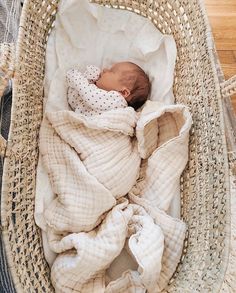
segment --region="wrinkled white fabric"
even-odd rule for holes
[[[59,254],[53,263],[51,274],[53,284],[57,292],[128,292],[132,290],[148,290],[148,292],[159,292],[164,288],[175,269],[181,255],[186,226],[183,222],[167,215],[165,211],[179,188],[176,183],[185,166],[187,159],[188,134],[191,124],[191,118],[187,108],[181,105],[171,106],[166,106],[153,102],[147,102],[139,118],[131,107],[104,112],[101,116],[85,117],[71,111],[63,111],[47,113],[47,118],[41,129],[40,138],[40,149],[44,163],[48,172],[56,198],[49,205],[45,211],[46,230],[50,248],[55,253]],[[124,247],[137,263],[137,270],[127,270],[117,279],[107,281],[106,272],[108,268],[121,253]],[[169,130],[162,134],[162,125],[167,118]],[[109,148],[104,145],[104,141],[109,141]],[[178,159],[178,168],[174,168],[176,159]],[[123,167],[129,165],[127,171],[123,172]],[[137,140],[134,136],[135,121]],[[152,135],[156,129],[158,136]],[[117,191],[117,185],[123,190]],[[119,159],[112,161],[110,157]],[[116,181],[120,173],[121,177]]]
[[[88,231],[93,228],[100,222],[102,214],[112,208],[116,203],[116,199],[127,194],[135,183],[139,173],[139,168],[141,159],[138,154],[137,143],[134,143],[132,138],[137,117],[133,108],[127,106],[127,108],[108,111],[99,116],[89,117],[83,116],[71,111],[63,111],[47,113],[45,121],[43,122],[40,134],[40,150],[43,161],[50,178],[51,183],[54,193],[58,196],[48,206],[44,211],[44,215],[48,225],[58,232],[68,232]]]

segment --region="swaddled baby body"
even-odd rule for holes
[[[78,69],[72,69],[67,72],[68,94],[68,102],[72,109],[81,114],[88,116],[101,114],[101,113],[112,109],[123,108],[130,106],[136,110],[144,104],[148,97],[151,86],[148,77],[142,69],[136,64],[129,62],[120,62],[114,64],[111,68],[100,71],[100,69],[94,66],[87,66],[87,70],[82,74]]]
[[[76,146],[81,159],[89,172],[110,191],[115,198],[123,197],[134,184],[139,174],[140,157],[137,147],[137,140],[134,138],[137,116],[134,110],[138,109],[146,102],[150,89],[150,83],[148,77],[142,69],[136,64],[129,62],[120,62],[114,64],[111,68],[102,70],[92,65],[88,66],[86,71],[82,74],[78,69],[72,69],[68,71],[66,77],[68,85],[68,102],[72,109],[80,116],[85,117],[88,122],[92,118],[96,119],[96,126],[103,125],[102,129],[91,129],[88,136],[87,131],[80,129],[75,129],[75,135],[80,137],[79,142]],[[112,171],[116,169],[115,177]],[[107,139],[102,139],[103,135]],[[130,176],[126,176],[128,171]]]
[[[102,215],[113,207],[118,199],[126,195],[135,183],[139,175],[141,159],[135,134],[135,129],[138,116],[135,111],[146,101],[150,90],[150,84],[148,78],[142,69],[130,62],[122,62],[113,65],[110,69],[105,69],[101,72],[97,67],[89,66],[83,75],[78,69],[72,69],[68,71],[66,76],[69,87],[68,92],[68,101],[75,113],[71,111],[62,111],[47,113],[48,127],[48,134],[41,137],[41,153],[50,175],[53,188],[57,196],[45,212],[45,218],[48,225],[56,232],[70,232],[91,231],[102,219]],[[57,180],[63,173],[63,180]]]
[[[134,130],[136,122],[136,115],[135,111],[145,103],[148,97],[151,88],[148,76],[139,66],[131,62],[126,61],[113,64],[109,69],[105,67],[102,71],[97,67],[92,65],[88,66],[86,71],[82,74],[78,69],[70,69],[67,73],[66,78],[68,85],[68,102],[72,109],[78,114],[88,117],[97,117],[97,123],[103,123],[111,123],[109,129],[113,128],[116,131],[106,135],[111,137],[108,141],[103,141],[94,143],[94,147],[87,148],[93,139],[82,131],[80,131],[81,140],[86,143],[80,145],[79,151],[81,159],[90,172],[111,191],[116,198],[124,196],[128,186],[131,188],[135,181],[138,171],[136,168],[140,159],[135,140],[133,140]],[[122,131],[120,127],[124,122],[124,115],[132,117],[129,123],[132,128],[128,135],[127,129]],[[134,170],[136,170],[126,183],[122,185],[123,177],[125,177],[128,166],[134,164]],[[118,167],[116,177],[117,179],[111,177],[111,166],[107,169],[107,158]],[[113,152],[110,148],[110,139],[118,140],[113,147]],[[98,136],[98,131],[95,130],[94,136]],[[105,162],[100,160],[105,156]],[[115,146],[117,148],[115,153],[114,151]],[[125,189],[121,186],[127,186]],[[129,159],[125,159],[128,155]],[[128,112],[124,111],[127,108]]]

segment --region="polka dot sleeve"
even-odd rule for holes
[[[81,88],[82,87],[87,86],[89,84],[88,81],[78,69],[70,69],[68,72],[67,70],[66,79],[68,86],[72,88],[77,90],[78,92]]]
[[[85,107],[85,108],[97,110],[102,108],[101,101],[102,98],[106,92],[106,91],[98,89],[95,84],[90,84],[88,81],[79,70],[75,69],[70,69],[67,73],[66,77],[69,88],[73,88],[72,89],[76,90],[79,96],[76,103],[74,101],[74,107],[71,107],[74,109],[78,107]],[[69,89],[68,92],[68,100],[71,105],[74,99],[75,100],[72,96],[72,91]]]
[[[67,91],[67,95],[68,103],[73,110],[75,110],[79,105],[79,99],[80,97],[78,96],[78,92],[74,89],[70,87],[69,87]]]
[[[84,77],[88,79],[89,82],[96,82],[94,81],[98,80],[99,76],[101,72],[99,68],[95,66],[91,65],[90,65],[86,67],[86,71],[83,73]]]
[[[115,91],[107,91],[100,89],[94,84],[89,82],[87,78],[85,78],[83,74],[77,69],[72,69],[67,72],[66,79],[69,87],[68,92],[68,102],[73,110],[79,113],[86,115],[100,114],[105,111],[122,107],[122,108],[127,106],[127,102],[119,92]]]

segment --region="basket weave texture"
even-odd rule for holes
[[[177,47],[177,58],[175,74],[174,92],[177,103],[182,103],[188,106],[192,114],[194,124],[191,130],[189,150],[189,161],[181,178],[181,214],[183,219],[188,225],[188,231],[181,261],[165,292],[219,292],[223,282],[228,260],[230,232],[229,207],[229,182],[227,152],[225,138],[221,96],[221,91],[213,58],[214,46],[210,29],[201,2],[194,0],[96,0],[95,3],[121,9],[127,9],[150,19],[157,28],[164,34],[173,34]],[[36,169],[38,158],[38,136],[43,110],[43,84],[45,64],[45,53],[47,41],[56,15],[59,0],[27,0],[22,13],[16,55],[16,63],[13,92],[12,120],[6,152],[4,171],[1,208],[2,212],[2,230],[15,286],[18,292],[54,292],[50,280],[50,270],[44,258],[42,245],[41,232],[34,222],[34,206]]]

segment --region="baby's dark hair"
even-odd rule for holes
[[[150,92],[151,88],[151,84],[147,75],[143,70],[142,68],[135,64],[131,62],[126,62],[130,64],[130,69],[129,71],[125,71],[123,76],[122,78],[122,82],[128,87],[130,91],[130,95],[128,101],[128,105],[132,107],[136,110],[142,106],[146,101]]]

